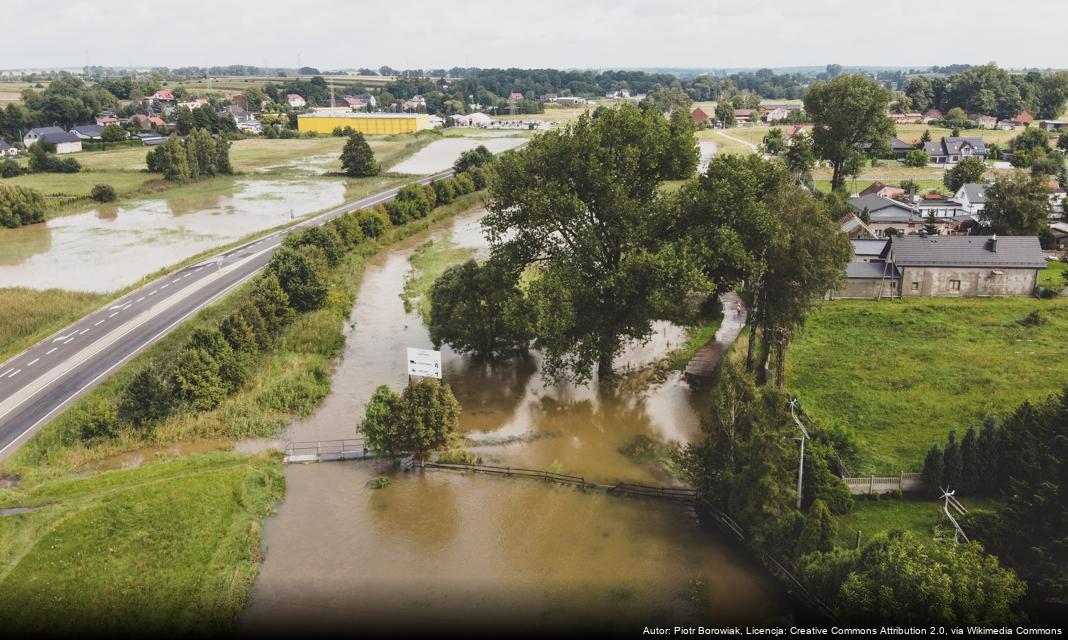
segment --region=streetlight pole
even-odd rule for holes
[[[798,427],[801,431],[802,435],[799,439],[801,443],[797,485],[797,507],[800,511],[802,504],[803,476],[803,466],[804,460],[805,442],[809,437],[807,431],[798,418],[795,411],[797,402],[796,398],[791,398],[789,404],[792,417]]]

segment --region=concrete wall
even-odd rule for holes
[[[829,299],[841,299],[845,298],[862,299],[878,299],[880,292],[880,284],[882,288],[882,297],[888,297],[897,296],[897,292],[892,283],[892,279],[888,277],[884,280],[874,279],[848,278],[841,289],[830,294]]]
[[[1037,281],[1037,269],[921,267],[904,267],[902,271],[901,285],[902,295],[906,297],[915,296],[1025,296],[1033,294]],[[954,289],[952,285],[953,281],[960,281],[959,289]]]

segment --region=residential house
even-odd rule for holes
[[[916,233],[923,227],[924,222],[919,214],[911,205],[872,194],[847,199],[847,203],[851,206],[874,236],[878,238],[883,237],[887,229],[893,229],[900,233]]]
[[[943,114],[939,110],[934,108],[930,108],[923,114],[922,121],[927,124],[941,120],[943,118]]]
[[[1050,232],[1054,239],[1057,248],[1063,250],[1068,249],[1068,223],[1062,222],[1054,222],[1050,224]]]
[[[917,124],[923,122],[923,114],[916,112],[910,112],[906,113],[887,113],[888,117],[896,124]]]
[[[426,99],[421,95],[416,95],[409,99],[402,102],[402,109],[406,111],[413,111],[426,110]]]
[[[805,125],[794,125],[784,132],[785,138],[788,140],[792,138],[797,135],[805,132]]]
[[[691,115],[695,125],[699,128],[701,127],[708,126],[711,121],[711,117],[699,107],[697,107],[692,111]]]
[[[963,137],[945,136],[938,141],[924,142],[924,149],[930,157],[930,163],[937,165],[954,165],[964,158],[969,157],[977,157],[985,161],[988,151],[982,139],[978,137]]]
[[[156,146],[165,142],[169,138],[155,131],[141,133],[135,134],[134,133],[133,138],[140,140],[144,146]]]
[[[735,118],[738,123],[748,123],[752,122],[753,115],[756,110],[752,109],[735,109],[734,114]]]
[[[622,89],[617,90],[613,91],[610,91],[605,94],[605,97],[611,99],[630,99],[631,95],[629,89]]]
[[[160,128],[164,128],[167,126],[164,120],[157,116],[149,116],[140,114],[131,115],[130,121],[138,125],[143,130],[147,130]]]
[[[305,100],[301,95],[293,93],[289,93],[286,97],[287,102],[290,108],[304,108],[307,104]]]
[[[43,142],[55,146],[55,153],[64,154],[78,152],[82,150],[81,138],[58,127],[52,126],[31,129],[23,138],[23,144],[27,148],[38,142]]]
[[[348,95],[344,97],[345,104],[354,109],[373,108],[376,106],[377,102],[374,96],[370,94],[364,94],[360,95]]]
[[[915,149],[915,146],[901,140],[895,136],[891,136],[888,141],[887,145],[895,157],[903,157],[906,153]],[[859,144],[859,147],[866,152],[872,151],[871,150],[874,145],[870,142]]]
[[[850,239],[852,251],[852,256],[851,260],[857,262],[873,262],[881,259],[888,242],[888,239]]]
[[[765,122],[770,123],[786,119],[790,114],[790,110],[780,106],[773,106],[769,105],[768,107],[761,107],[761,117]]]
[[[961,209],[970,214],[977,215],[982,211],[986,203],[986,193],[987,185],[979,183],[966,183],[960,187],[954,195],[953,199],[959,203]]]
[[[119,124],[119,120],[117,116],[113,113],[102,113],[95,118],[95,123],[102,126],[106,126],[110,124]]]
[[[170,90],[161,89],[155,92],[150,98],[157,102],[175,102],[176,98]]]
[[[77,125],[70,129],[70,133],[74,134],[82,140],[101,140],[104,126],[97,124],[85,124],[83,125]]]
[[[942,219],[956,218],[969,215],[958,201],[951,199],[947,199],[937,194],[928,194],[928,195],[916,201],[913,205],[915,210],[925,219],[931,216]]]
[[[13,146],[0,138],[0,159],[4,159],[11,158],[15,157],[18,153],[18,149]]]
[[[203,98],[194,98],[194,99],[187,101],[176,103],[178,108],[184,107],[190,110],[196,109],[208,105],[208,101]]]
[[[841,231],[846,234],[849,239],[875,239],[876,235],[861,219],[855,212],[849,212],[837,221]]]
[[[560,97],[555,93],[545,93],[540,96],[539,99],[544,102],[554,102]]]
[[[839,289],[828,293],[828,298],[837,299],[879,299],[883,297],[893,297],[897,295],[897,287],[900,281],[900,274],[893,265],[887,263],[885,258],[890,240],[886,239],[851,239],[852,255],[845,269],[845,281]]]
[[[1012,122],[1019,126],[1026,127],[1031,125],[1034,121],[1034,116],[1028,111],[1022,111],[1011,119]]]
[[[889,199],[906,193],[903,188],[887,185],[879,181],[874,181],[866,188],[858,193],[859,196],[874,195]]]
[[[968,119],[975,127],[989,129],[995,129],[998,123],[995,117],[979,113],[967,114]]]
[[[508,99],[511,100],[523,100],[525,95],[521,92],[511,92]]]
[[[888,248],[887,261],[900,270],[901,284],[899,288],[901,296],[1013,296],[1032,295],[1036,289],[1038,272],[1047,266],[1038,238],[1034,236],[995,236],[976,236],[928,237],[912,236],[892,238]]]

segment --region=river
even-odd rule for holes
[[[642,625],[763,621],[789,616],[790,606],[775,584],[745,554],[699,524],[689,509],[659,502],[624,499],[524,481],[432,471],[400,473],[382,461],[288,465],[286,498],[264,529],[265,560],[241,623],[248,633],[353,629],[466,631],[481,629],[551,630],[586,625],[593,629],[640,632]],[[670,482],[657,468],[630,460],[618,449],[638,436],[683,443],[696,437],[702,401],[676,376],[637,393],[598,387],[547,386],[537,373],[537,358],[481,366],[446,349],[442,352],[444,375],[464,409],[460,427],[487,463],[558,469],[596,481]],[[432,346],[417,311],[406,312],[399,296],[413,251],[426,240],[446,238],[486,253],[476,213],[462,216],[385,250],[369,262],[352,315],[347,343],[329,395],[314,416],[292,426],[287,436],[295,441],[352,437],[373,388],[384,383],[399,389],[406,381],[404,348]],[[677,329],[662,325],[650,345],[629,352],[633,364],[667,350],[680,335]],[[387,474],[392,486],[372,491],[367,482]]]

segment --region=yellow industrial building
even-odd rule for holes
[[[337,128],[349,127],[364,134],[387,134],[410,133],[430,128],[428,114],[386,113],[349,113],[325,113],[303,114],[298,116],[298,131],[303,132],[311,131],[329,135]]]

